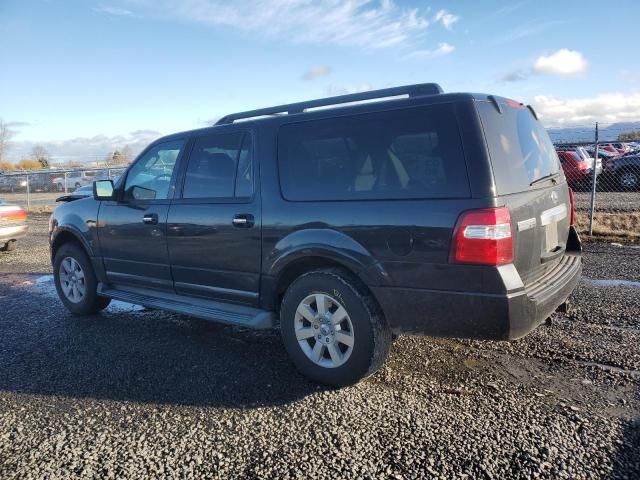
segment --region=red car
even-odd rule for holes
[[[569,185],[572,189],[577,190],[588,188],[590,187],[592,181],[593,171],[593,159],[580,156],[576,151],[558,151],[557,153],[559,158]],[[598,170],[601,169],[600,161],[597,162]]]
[[[17,240],[25,236],[28,228],[26,223],[27,215],[24,209],[16,205],[10,205],[4,202],[0,198],[0,251],[10,251],[14,249]]]

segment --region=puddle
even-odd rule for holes
[[[593,286],[600,287],[619,287],[640,288],[640,281],[634,281],[619,279],[598,279],[582,278],[581,280],[586,283]]]
[[[108,307],[105,310],[112,313],[125,313],[140,312],[145,310],[145,307],[117,300],[112,300]]]
[[[608,372],[615,373],[619,373],[629,375],[635,378],[640,378],[640,370],[631,370],[600,363],[596,362],[592,362],[580,361],[579,363],[584,366],[595,367]]]
[[[32,282],[28,281],[23,283],[27,285],[34,285],[40,293],[57,298],[57,293],[53,279],[53,275],[45,275],[37,278]],[[145,310],[145,307],[117,300],[112,300],[109,306],[104,310],[111,313],[127,313],[140,312]]]

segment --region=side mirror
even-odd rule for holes
[[[101,180],[93,182],[93,195],[94,199],[99,200],[113,200],[114,194],[114,185],[112,180]]]

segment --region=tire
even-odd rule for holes
[[[620,172],[618,179],[619,185],[622,190],[637,190],[640,186],[640,173],[632,170],[628,169]]]
[[[69,311],[77,315],[87,315],[96,313],[107,307],[110,302],[109,298],[102,297],[97,294],[97,282],[94,271],[89,258],[84,250],[77,243],[66,243],[59,248],[54,259],[54,281],[57,292],[62,302]],[[72,289],[72,294],[64,293],[69,291],[70,282],[75,282],[75,290]],[[65,270],[73,273],[73,279],[66,281],[70,276],[65,274]],[[82,272],[70,267],[78,266]],[[82,290],[82,296],[74,294]],[[84,278],[80,281],[80,272]]]
[[[4,251],[6,252],[13,251],[15,250],[17,246],[17,242],[15,240],[11,240],[7,242],[0,248],[0,251]]]
[[[376,302],[364,286],[347,272],[340,269],[323,269],[309,272],[296,279],[288,288],[282,301],[280,315],[281,336],[285,347],[293,363],[301,373],[313,381],[334,386],[344,386],[353,384],[377,371],[383,364],[389,353],[392,335]],[[332,326],[331,318],[335,313],[345,320]],[[314,299],[323,298],[325,316],[320,315],[322,309]],[[302,317],[301,311],[305,312],[306,317]]]

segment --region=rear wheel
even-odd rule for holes
[[[625,190],[636,190],[640,185],[640,174],[632,170],[624,170],[619,175],[619,183],[621,188]]]
[[[54,279],[57,292],[65,307],[73,313],[80,315],[86,315],[98,312],[109,305],[110,299],[98,296],[97,291],[97,282],[94,271],[88,256],[82,248],[74,243],[67,243],[60,247],[55,256],[54,263]]]
[[[364,286],[346,272],[338,269],[316,270],[301,276],[287,289],[281,308],[281,333],[284,344],[293,362],[300,372],[311,379],[320,383],[338,386],[353,384],[378,370],[386,360],[391,344],[391,334],[377,305]]]

